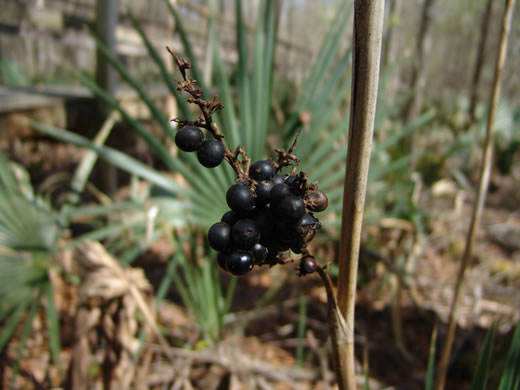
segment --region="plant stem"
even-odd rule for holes
[[[455,314],[459,303],[465,271],[471,260],[473,246],[476,230],[479,224],[484,204],[490,177],[492,158],[492,141],[496,111],[500,90],[500,83],[505,61],[509,32],[515,0],[506,0],[506,4],[502,23],[499,48],[496,60],[494,78],[491,95],[489,103],[489,110],[486,135],[484,146],[482,163],[480,173],[479,185],[473,211],[469,230],[467,235],[465,248],[456,281],[454,294],[450,308],[447,333],[443,347],[441,358],[438,367],[436,389],[440,390],[444,389],[448,365],[454,338],[456,325]]]
[[[351,109],[348,150],[344,189],[342,224],[339,259],[338,302],[339,309],[346,322],[350,335],[337,341],[339,360],[336,367],[339,389],[355,390],[354,325],[354,312],[358,261],[366,187],[373,133],[378,84],[384,12],[384,0],[356,0],[354,4],[355,9],[353,39],[353,59]]]

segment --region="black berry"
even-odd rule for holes
[[[223,161],[225,154],[225,148],[222,142],[214,139],[204,141],[200,147],[197,152],[197,156],[200,163],[204,166],[208,168],[213,168],[219,165]]]
[[[302,199],[297,196],[292,195],[282,199],[276,208],[277,213],[279,213],[281,218],[290,221],[296,222],[304,216],[305,212],[305,205]]]
[[[239,217],[234,211],[230,210],[229,210],[222,216],[221,221],[226,223],[230,226],[232,227],[239,219]]]
[[[249,272],[253,267],[254,261],[253,256],[250,252],[242,250],[234,250],[226,259],[226,269],[232,274],[238,276],[243,275]]]
[[[244,185],[240,184],[235,184],[229,188],[226,194],[226,199],[227,203],[231,210],[235,212],[240,215],[246,216],[248,214],[253,210],[255,202],[254,196],[248,187]]]
[[[175,142],[178,148],[184,151],[188,152],[192,152],[198,150],[202,144],[204,140],[204,136],[202,131],[198,127],[194,126],[186,126],[179,129],[176,134],[175,138]]]
[[[304,276],[315,272],[318,266],[316,259],[312,256],[310,255],[306,255],[301,258],[300,263],[299,272],[299,276]]]
[[[241,249],[250,249],[259,241],[260,237],[260,230],[258,226],[254,220],[246,218],[238,221],[233,227],[231,232],[234,244]]]
[[[264,160],[259,160],[252,164],[249,170],[249,174],[251,178],[258,181],[265,180],[269,180],[273,178],[276,172],[274,167],[270,161]]]
[[[280,175],[275,175],[272,180],[273,186],[277,184],[285,183],[284,182],[284,177],[283,177]]]
[[[227,266],[226,268],[226,263],[228,256],[229,255],[223,252],[218,252],[217,258],[217,262],[218,264],[224,271],[228,271]]]
[[[261,181],[257,183],[256,190],[256,205],[259,206],[268,204],[270,201],[270,192],[273,187],[273,183],[269,181]]]
[[[257,264],[263,264],[266,258],[267,258],[268,250],[267,248],[259,243],[257,243],[253,246],[252,251],[254,258],[254,262]]]
[[[291,189],[290,188],[287,184],[283,183],[275,185],[271,190],[270,193],[270,201],[272,205],[276,205],[277,204],[283,199],[291,195],[292,195]]]
[[[208,239],[210,246],[214,249],[218,251],[222,251],[226,249],[229,245],[231,237],[231,226],[224,222],[217,222],[211,226],[208,232]]]

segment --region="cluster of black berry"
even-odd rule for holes
[[[208,239],[212,248],[218,251],[218,263],[225,270],[235,275],[243,275],[250,271],[254,265],[272,265],[283,262],[289,248],[295,253],[308,255],[306,247],[321,227],[319,220],[311,213],[324,210],[327,206],[327,199],[323,192],[317,190],[315,185],[307,185],[307,179],[304,173],[283,176],[276,173],[276,169],[272,161],[260,160],[251,165],[247,179],[231,186],[227,191],[226,200],[230,210],[225,213],[220,222],[215,223],[209,230]]]
[[[216,167],[225,159],[233,168],[237,175],[237,182],[227,190],[226,200],[230,210],[224,214],[220,222],[215,223],[209,230],[208,239],[210,246],[218,252],[218,264],[225,270],[235,275],[244,275],[256,265],[268,265],[283,264],[290,259],[289,250],[302,255],[299,270],[301,276],[314,272],[317,267],[317,262],[307,249],[307,245],[322,226],[313,213],[325,210],[328,204],[327,196],[314,183],[308,184],[305,172],[295,173],[295,166],[300,161],[292,153],[298,141],[299,131],[292,146],[288,150],[278,149],[278,161],[259,160],[252,164],[241,146],[234,151],[222,141],[224,137],[212,119],[212,115],[223,107],[216,95],[212,101],[204,100],[201,88],[196,85],[196,81],[188,77],[187,70],[191,68],[190,62],[181,59],[168,48],[184,80],[178,83],[177,89],[190,95],[187,101],[198,106],[202,114],[193,121],[174,119],[180,127],[175,137],[176,145],[182,150],[188,152],[197,152],[198,161],[204,166],[210,168]],[[291,174],[280,175],[281,168],[293,166]],[[205,140],[201,128],[205,129],[214,139]]]
[[[179,129],[175,137],[176,145],[182,150],[188,152],[197,152],[198,161],[205,167],[209,168],[213,168],[219,165],[224,160],[225,154],[225,148],[223,142],[217,139],[212,139],[204,140],[204,135],[200,128],[192,125],[188,125]]]

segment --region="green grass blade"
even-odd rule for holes
[[[234,146],[237,146],[240,142],[240,138],[237,125],[235,109],[233,103],[233,99],[231,93],[231,88],[224,68],[224,64],[220,54],[219,44],[215,26],[215,21],[211,21],[211,27],[213,32],[211,35],[213,51],[213,56],[216,74],[217,82],[219,88],[220,98],[225,107],[222,111],[222,116],[223,122],[226,132],[225,132],[227,139],[225,142],[230,143]]]
[[[324,177],[325,173],[329,170],[336,166],[342,161],[346,159],[347,151],[347,147],[343,145],[340,149],[336,149],[330,157],[325,161],[319,165],[318,165],[316,169],[312,170],[309,174],[310,177],[319,178]],[[338,172],[342,170],[341,167],[338,167]]]
[[[151,150],[166,166],[169,170],[179,172],[202,194],[208,198],[212,197],[215,191],[220,191],[220,187],[216,183],[215,179],[208,170],[204,170],[197,161],[195,156],[189,153],[179,152],[184,159],[189,160],[195,171],[190,169],[179,159],[170,154],[169,150],[164,146],[162,142],[150,133],[141,123],[130,116],[117,102],[117,101],[100,88],[91,78],[84,74],[76,74],[81,82],[85,85],[106,104],[119,111],[122,117],[141,138],[147,143]],[[215,169],[221,169],[220,167]]]
[[[119,105],[115,99],[98,86],[94,80],[84,73],[80,73],[74,72],[75,76],[96,96],[105,104],[114,109],[119,111],[124,121],[126,121],[137,134],[147,143],[151,150],[170,170],[182,172],[183,168],[181,163],[176,163],[173,157],[159,139],[151,134],[148,129],[145,128],[142,123],[133,118]]]
[[[485,340],[479,359],[473,378],[471,386],[471,390],[486,390],[486,385],[489,364],[491,357],[493,343],[495,332],[496,325],[496,321],[493,322],[487,333]]]
[[[378,180],[384,176],[404,168],[408,167],[411,161],[424,155],[427,151],[420,151],[410,155],[406,155],[394,161],[387,165],[375,166],[373,170],[369,171],[368,180]]]
[[[104,146],[98,146],[89,140],[79,135],[34,121],[30,121],[30,126],[43,133],[64,142],[94,150],[97,154],[108,162],[119,168],[146,179],[151,182],[167,190],[177,193],[188,195],[193,195],[193,192],[186,189],[180,186],[162,174],[150,168],[139,161],[134,159],[123,153],[111,148]]]
[[[2,351],[11,337],[17,326],[23,314],[31,301],[32,300],[28,299],[26,301],[20,302],[16,308],[13,313],[8,319],[1,332],[0,333],[0,352]]]
[[[297,366],[302,368],[303,364],[304,346],[306,322],[307,318],[307,300],[305,295],[300,295],[299,308],[298,323],[297,332],[297,336],[298,344],[296,348],[296,354],[295,352],[296,358]]]
[[[262,109],[259,114],[261,120],[259,128],[255,129],[254,159],[258,159],[262,158],[264,154],[270,114],[272,86],[272,77],[273,59],[275,47],[276,31],[276,17],[275,0],[268,0],[266,6],[266,11],[265,20],[263,28],[263,33],[264,53],[262,57],[263,61],[262,67],[260,69],[261,73],[261,92],[260,96]]]
[[[49,336],[49,341],[51,353],[53,359],[59,370],[61,366],[60,357],[60,352],[61,348],[60,343],[60,334],[59,319],[55,304],[54,295],[53,285],[49,282],[44,288],[45,292],[46,300],[47,305],[45,306],[46,310],[46,317]]]
[[[284,129],[284,133],[286,140],[292,138],[296,129],[295,126],[299,120],[298,118],[299,112],[308,107],[313,98],[313,96],[323,78],[323,75],[329,73],[329,68],[333,62],[339,49],[341,40],[340,38],[344,31],[347,25],[346,20],[350,15],[352,7],[348,7],[346,2],[341,2],[340,7],[328,31],[320,49],[319,53],[303,86],[300,95],[295,104],[293,114],[289,117]]]
[[[0,186],[6,189],[13,190],[18,189],[18,183],[14,175],[11,171],[8,161],[5,157],[4,153],[0,149]]]
[[[335,149],[334,145],[339,143],[340,137],[345,134],[345,130],[348,126],[349,122],[349,115],[346,115],[344,119],[329,133],[322,132],[321,137],[323,138],[317,139],[313,149],[309,150],[309,151],[302,160],[302,167],[305,167],[304,171],[310,171],[310,168],[318,164],[321,160],[325,158],[330,151]]]
[[[145,45],[150,56],[159,68],[162,78],[171,93],[175,98],[179,107],[181,114],[184,119],[193,120],[193,115],[188,106],[186,101],[181,95],[177,89],[177,84],[169,73],[163,60],[142,29],[139,23],[132,13],[129,13],[129,17],[132,24],[137,31],[142,40]]]
[[[436,352],[437,330],[437,325],[433,331],[430,344],[429,354],[425,384],[425,390],[434,390],[435,366]]]
[[[236,34],[238,53],[238,88],[239,100],[241,103],[239,111],[241,134],[243,137],[243,142],[246,146],[246,148],[253,142],[254,132],[252,114],[251,90],[249,78],[248,65],[247,36],[242,9],[242,0],[235,0],[236,19],[237,23]]]
[[[230,280],[229,278],[228,286],[226,290],[225,298],[223,308],[223,313],[228,313],[230,310],[236,287],[238,280],[238,278],[234,276],[231,276]]]
[[[80,199],[79,195],[84,189],[97,159],[98,155],[94,151],[89,150],[82,159],[75,171],[69,186],[73,191],[66,197],[69,204],[74,205],[78,203]],[[103,145],[111,132],[118,116],[116,112],[113,112],[107,119],[93,140],[93,144],[99,146]]]
[[[29,310],[29,312],[25,321],[23,329],[20,337],[18,350],[17,357],[13,370],[11,384],[11,388],[15,388],[15,380],[18,375],[20,366],[19,364],[23,358],[26,342],[32,330],[32,326],[34,318],[36,315],[40,306],[40,296],[39,298],[34,299]]]
[[[157,291],[155,303],[155,307],[157,310],[160,303],[166,296],[173,280],[173,275],[177,270],[178,263],[177,260],[177,252],[172,257],[168,263],[167,269],[165,274],[160,283],[159,287]]]
[[[435,118],[436,115],[432,109],[419,116],[419,117],[411,123],[407,125],[402,129],[393,134],[387,138],[385,140],[374,145],[373,151],[373,155],[376,155],[389,148],[405,137],[412,132],[421,129]]]
[[[506,365],[503,372],[498,390],[517,390],[520,377],[520,323],[517,324],[508,354]]]
[[[129,73],[125,67],[117,58],[106,46],[96,34],[91,34],[95,40],[98,48],[106,59],[107,59],[121,77],[124,80],[136,91],[141,99],[148,108],[152,116],[160,125],[165,135],[173,140],[172,126],[171,126],[169,121],[134,77]]]
[[[170,13],[174,19],[177,32],[178,32],[182,42],[186,56],[190,61],[192,65],[192,70],[193,76],[202,89],[202,96],[205,100],[209,100],[208,94],[204,91],[208,90],[204,84],[203,74],[200,70],[196,57],[183,25],[182,21],[177,12],[169,0],[164,0]]]

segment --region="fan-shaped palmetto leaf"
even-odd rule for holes
[[[60,237],[61,230],[57,223],[57,216],[40,198],[27,199],[20,189],[16,179],[10,171],[9,164],[0,150],[0,320],[8,319],[0,334],[0,351],[4,348],[27,308],[31,305],[31,313],[35,312],[38,308],[43,291],[47,291],[47,296],[52,293],[52,286],[49,281],[48,272],[52,265],[51,259],[56,250],[57,242]],[[54,327],[49,327],[49,337],[53,346],[52,353],[55,361],[59,363],[59,334]],[[57,314],[48,312],[53,318],[48,318],[50,324],[57,324]],[[31,326],[33,315],[29,315],[26,319],[25,330]]]

